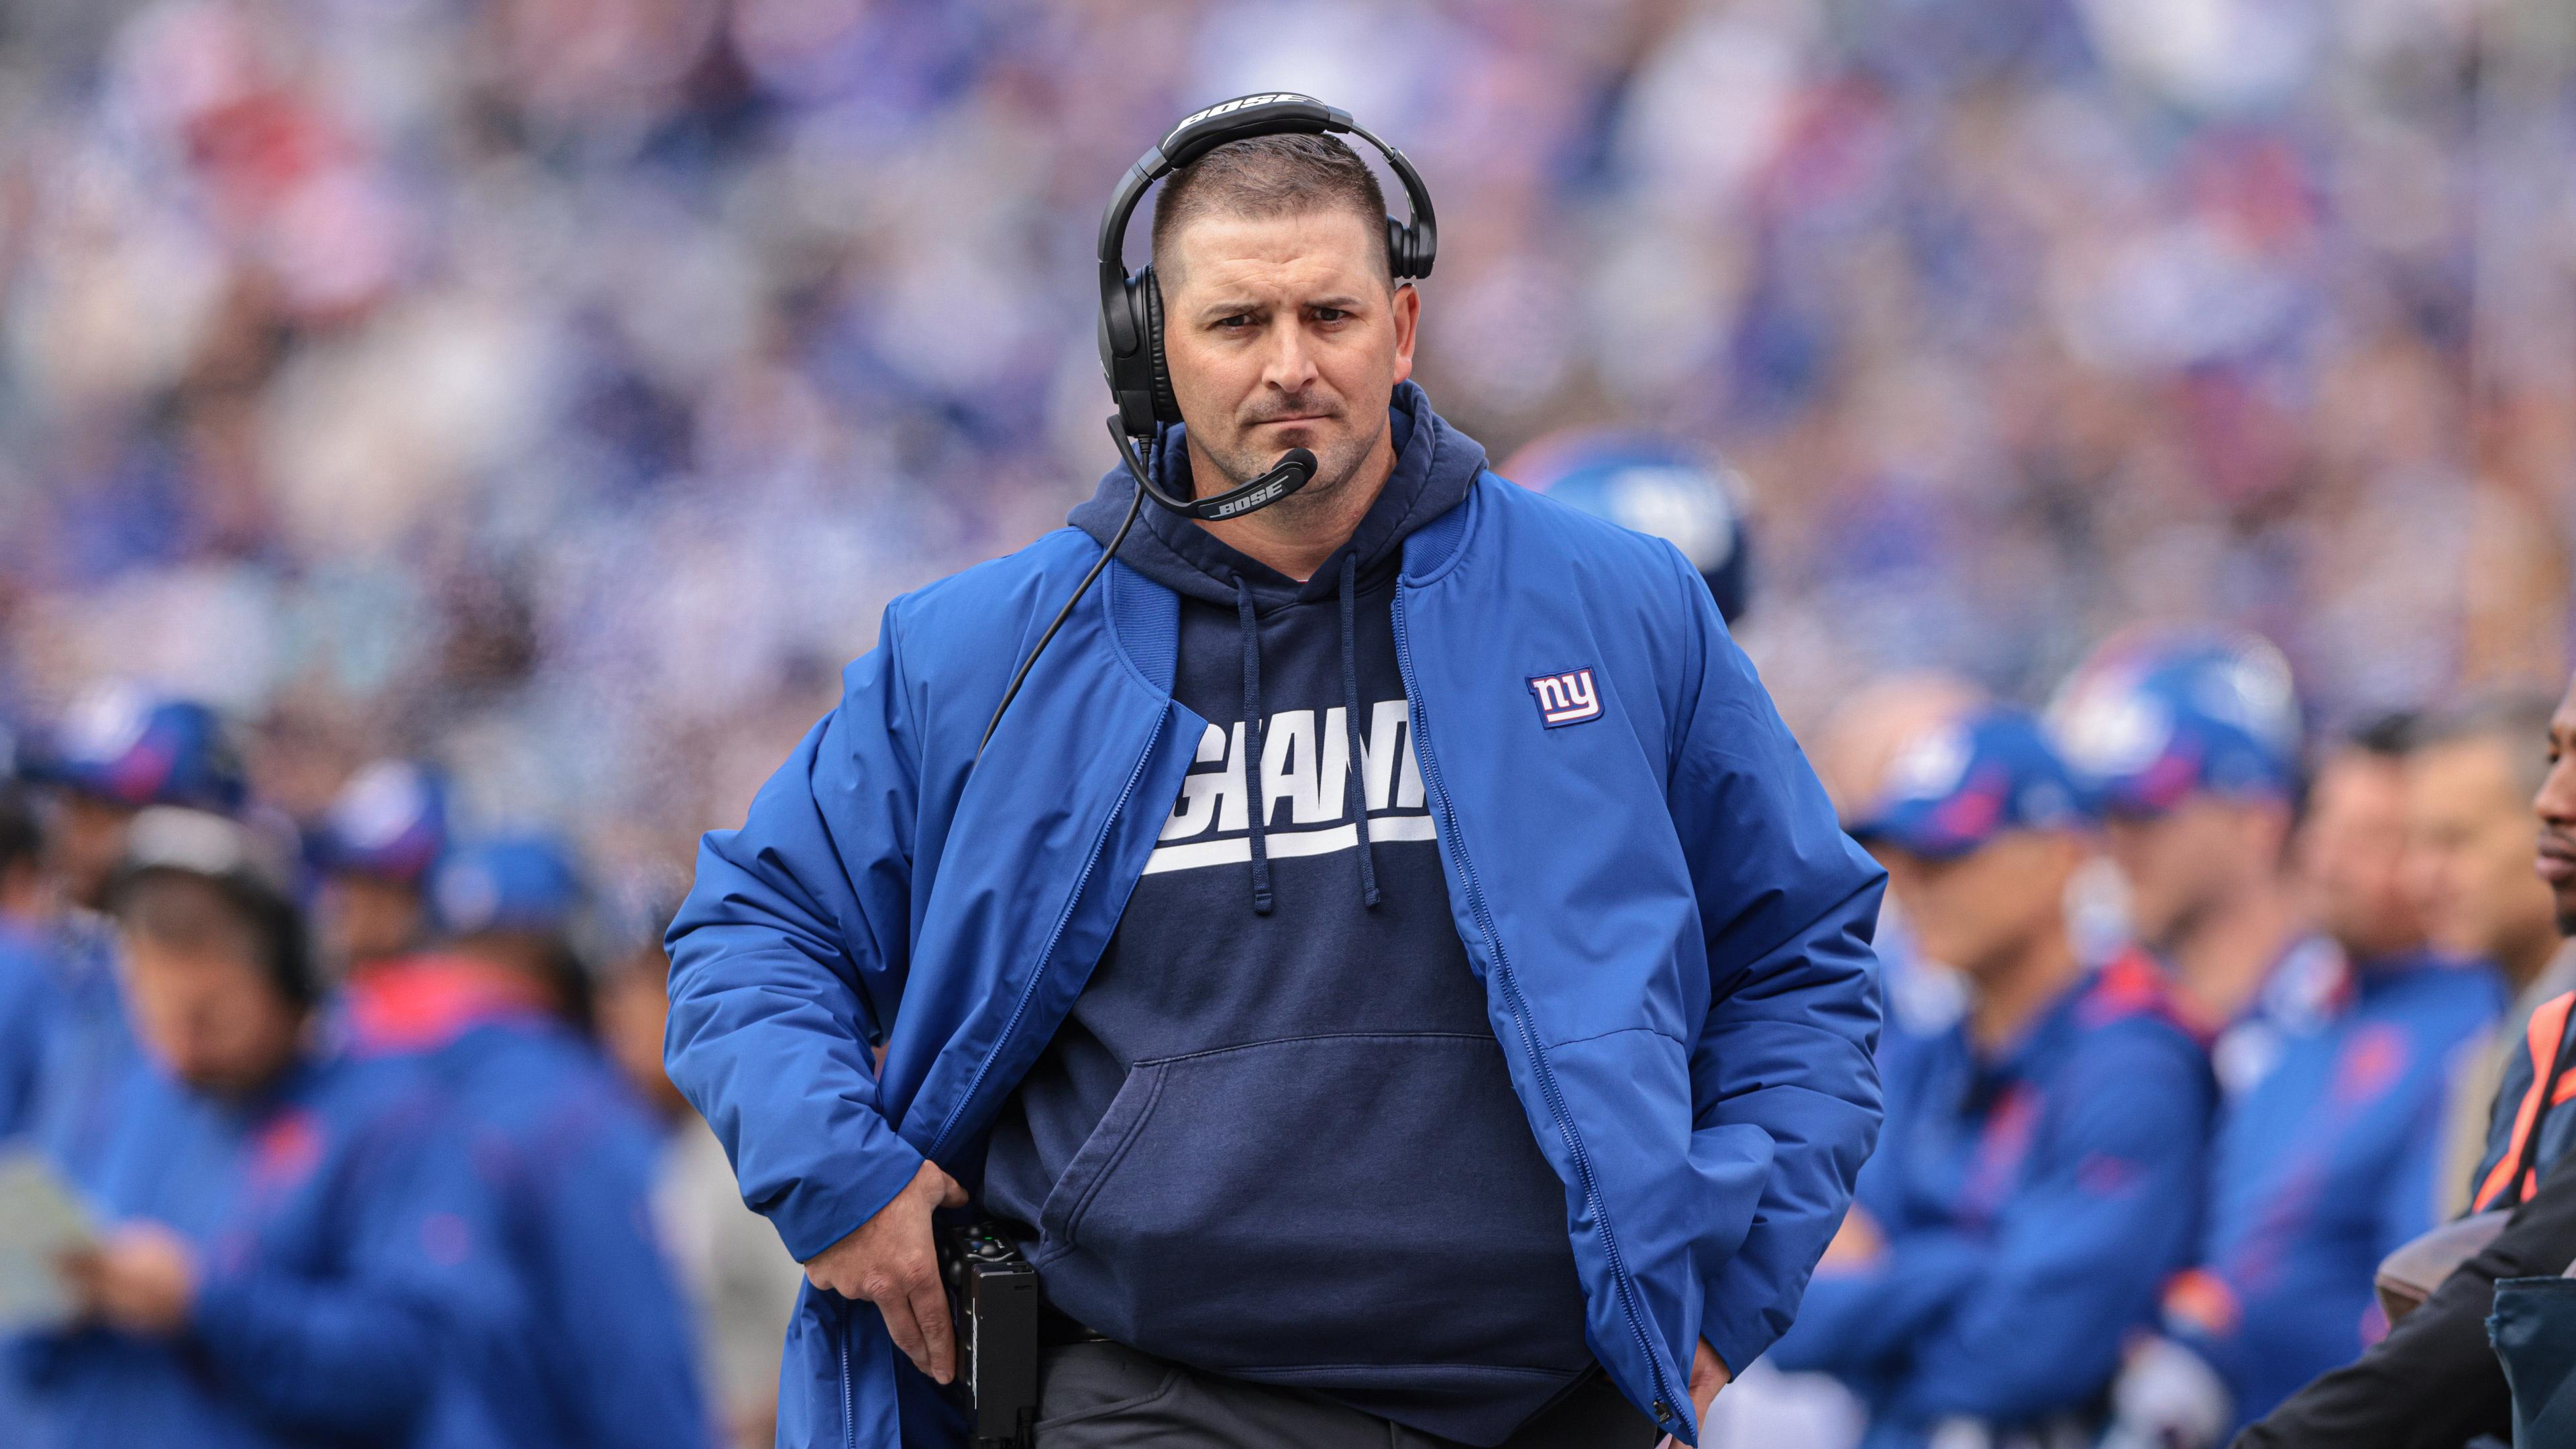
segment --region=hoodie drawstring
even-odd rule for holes
[[[1268,915],[1273,907],[1266,842],[1267,801],[1261,771],[1266,722],[1260,687],[1258,630],[1250,587],[1238,574],[1234,581],[1243,646],[1244,676],[1244,710],[1246,722],[1245,771],[1250,803],[1250,847],[1253,876],[1253,908],[1256,914]]]
[[[1355,814],[1363,908],[1375,908],[1380,898],[1374,877],[1373,858],[1365,783],[1359,694],[1356,682],[1354,635],[1356,551],[1345,551],[1339,583],[1341,661],[1345,689],[1348,768],[1346,772],[1346,803]]]

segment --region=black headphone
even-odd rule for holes
[[[1131,452],[1128,439],[1154,440],[1163,426],[1182,422],[1165,361],[1162,303],[1153,265],[1132,276],[1124,270],[1123,245],[1130,220],[1148,187],[1220,145],[1267,135],[1343,133],[1359,136],[1382,153],[1407,194],[1412,220],[1385,219],[1392,275],[1398,280],[1428,277],[1436,256],[1436,222],[1428,189],[1404,154],[1354,123],[1347,113],[1296,93],[1259,93],[1221,102],[1183,118],[1123,176],[1104,216],[1098,243],[1101,298],[1098,343],[1104,374],[1119,411],[1109,424],[1123,458]],[[1277,469],[1223,494],[1197,500],[1172,497],[1150,480],[1149,470],[1128,457],[1140,487],[1160,505],[1196,519],[1215,520],[1241,516],[1289,495],[1311,478],[1315,462],[1306,450],[1293,450]]]
[[[1152,264],[1132,276],[1124,270],[1123,245],[1130,220],[1148,187],[1220,145],[1267,135],[1345,133],[1359,136],[1382,153],[1407,194],[1411,221],[1385,220],[1392,276],[1399,280],[1427,277],[1436,258],[1436,224],[1431,199],[1421,176],[1403,154],[1352,121],[1349,114],[1302,94],[1277,92],[1247,95],[1213,105],[1184,117],[1123,176],[1104,215],[1098,245],[1101,308],[1097,338],[1104,374],[1119,410],[1107,420],[1114,445],[1138,489],[1106,549],[1041,636],[1010,682],[978,746],[978,757],[1042,651],[1119,548],[1146,497],[1177,514],[1207,522],[1241,517],[1288,496],[1310,481],[1318,465],[1310,449],[1291,448],[1273,469],[1235,488],[1204,499],[1179,498],[1158,487],[1133,443],[1157,441],[1164,426],[1183,422],[1168,374],[1163,341],[1162,300]]]

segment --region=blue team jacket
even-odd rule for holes
[[[685,1308],[650,1215],[660,1140],[642,1109],[595,1051],[527,1001],[523,981],[474,961],[424,956],[373,969],[349,985],[340,1022],[359,1054],[411,1062],[431,1087],[441,1121],[440,1149],[460,1164],[489,1217],[495,1249],[467,1293],[445,1423],[474,1423],[478,1441],[520,1449],[704,1449],[713,1423],[701,1391]]]
[[[1884,1061],[1888,1117],[1880,1150],[1860,1176],[1859,1201],[1884,1240],[1881,1252],[1818,1272],[1799,1322],[1774,1354],[1782,1368],[1833,1372],[1870,1406],[1869,1449],[1923,1445],[1942,1421],[1963,1418],[2002,1431],[2092,1409],[2115,1374],[2126,1335],[2152,1321],[2163,1282],[2189,1259],[2215,1087],[2204,1052],[2173,1015],[2156,967],[2128,954],[2070,990],[1997,1059],[1980,1060],[1961,1025],[1930,1036],[1892,1036]]]
[[[451,1290],[488,1250],[471,1186],[418,1149],[435,1125],[413,1075],[390,1065],[332,1057],[305,1062],[250,1103],[211,1100],[144,1068],[129,1078],[121,1094],[118,1133],[101,1160],[96,1206],[108,1221],[149,1219],[176,1231],[197,1249],[200,1281],[191,1325],[177,1338],[146,1338],[91,1327],[19,1343],[14,1362],[40,1408],[40,1445],[190,1445],[207,1449],[429,1442],[459,1299]]]
[[[1672,546],[1595,521],[1485,473],[1462,505],[1408,537],[1394,617],[1398,651],[1454,915],[1533,1134],[1562,1181],[1592,1349],[1623,1393],[1689,1442],[1696,1438],[1685,1382],[1697,1338],[1740,1368],[1785,1330],[1876,1133],[1878,1007],[1868,943],[1884,875],[1848,838],[1696,575]],[[972,1187],[994,1112],[1050,1038],[1116,925],[1205,729],[1171,698],[1179,604],[1173,592],[1113,563],[1041,658],[978,765],[975,747],[1013,669],[1100,550],[1070,528],[895,602],[873,650],[845,671],[845,696],[758,794],[744,827],[705,838],[693,892],[673,926],[669,1069],[732,1153],[745,1199],[807,1260],[869,1219],[931,1158]],[[782,1377],[781,1445],[956,1444],[958,1422],[894,1349],[875,1311],[808,1288],[792,1323]],[[1539,682],[1588,672],[1588,690],[1547,694]]]
[[[2178,1278],[2167,1295],[2167,1327],[2215,1367],[2234,1393],[2238,1427],[2261,1417],[2308,1380],[2355,1357],[2381,1323],[2371,1287],[2378,1261],[2436,1221],[2443,1113],[2461,1053],[2490,1029],[2501,1008],[2500,988],[2491,970],[2419,951],[2352,970],[2347,992],[2319,1022],[2283,1040],[2276,1065],[2227,1104],[2213,1148],[2206,1236],[2197,1267]]]

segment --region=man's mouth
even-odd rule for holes
[[[2543,835],[2536,856],[2536,869],[2541,878],[2555,887],[2576,883],[2576,842],[2552,833]]]

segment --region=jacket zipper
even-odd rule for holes
[[[1414,751],[1441,817],[1441,829],[1465,879],[1470,909],[1492,953],[1494,967],[1543,1098],[1572,1156],[1584,1197],[1597,1224],[1623,1309],[1645,1358],[1664,1417],[1677,1417],[1681,1410],[1671,1407],[1686,1402],[1672,1395],[1637,1301],[1637,1292],[1619,1248],[1585,1148],[1568,1111],[1551,1068],[1540,1049],[1527,1009],[1463,841],[1424,726],[1428,709],[1414,680],[1403,588],[1399,587],[1393,602],[1393,622],[1399,665],[1411,703]]]
[[[1168,708],[1165,722],[1158,725],[1145,750],[1140,755],[1109,814],[1100,827],[1072,891],[1041,952],[1037,967],[1031,972],[996,1043],[977,1068],[966,1089],[938,1129],[927,1156],[935,1159],[988,1075],[993,1063],[1010,1043],[1026,1013],[1036,989],[1043,979],[1103,852],[1111,829],[1122,815],[1168,723]]]
[[[1109,832],[1122,815],[1160,739],[1164,725],[1158,725],[1091,846],[1088,857],[1040,955],[1038,965],[1023,988],[995,1046],[980,1063],[964,1094],[944,1119],[925,1157],[935,1159],[964,1111],[988,1075],[992,1065],[1012,1039],[1049,964],[1105,848]],[[856,1449],[853,1379],[849,1360],[850,1327],[846,1320],[839,1344],[840,1373],[845,1432],[845,1449]]]

